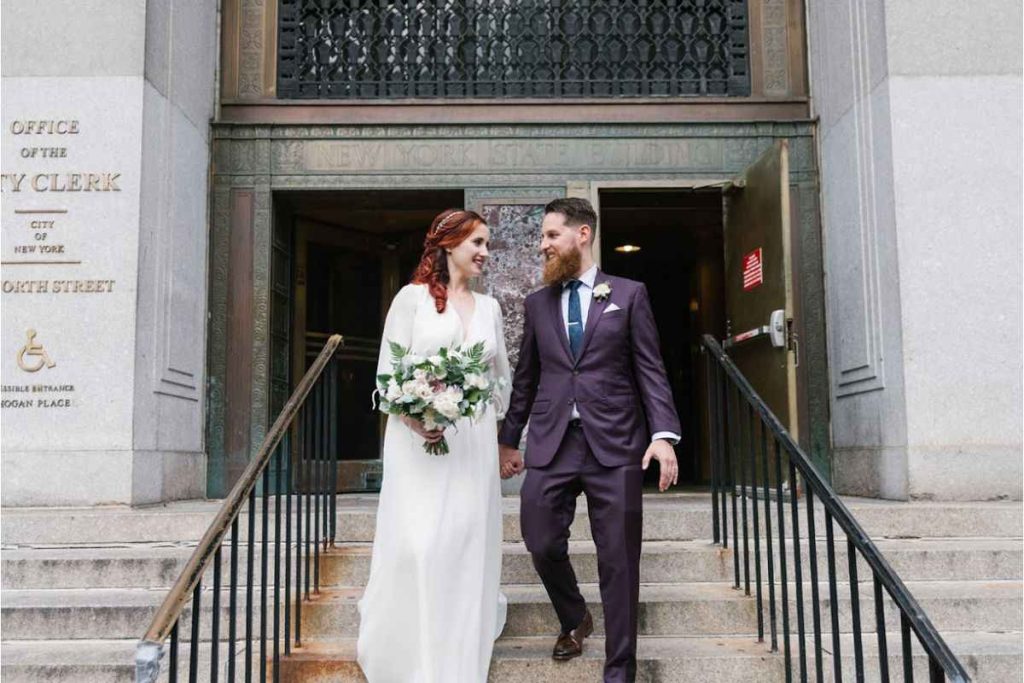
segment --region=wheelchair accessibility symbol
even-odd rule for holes
[[[27,342],[19,351],[17,357],[17,364],[23,371],[30,372],[37,372],[44,367],[51,368],[57,364],[51,360],[43,346],[39,343],[35,341],[36,333],[35,329],[27,329]]]

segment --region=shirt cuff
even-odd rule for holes
[[[674,445],[677,445],[681,440],[681,436],[672,432],[664,431],[653,433],[652,442],[661,439],[665,439],[669,441]]]

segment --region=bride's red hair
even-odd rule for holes
[[[456,247],[469,237],[479,224],[484,223],[483,219],[477,212],[457,209],[448,209],[436,216],[431,225],[424,242],[424,252],[411,280],[412,284],[426,284],[430,293],[434,297],[437,313],[444,313],[447,303],[447,287],[450,277],[448,272],[446,251]]]

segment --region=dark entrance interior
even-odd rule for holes
[[[647,286],[660,336],[662,352],[682,425],[682,442],[676,447],[680,465],[680,484],[704,484],[710,480],[708,449],[701,441],[706,438],[706,392],[700,352],[700,337],[707,332],[722,338],[725,326],[723,258],[722,196],[719,190],[630,190],[600,191],[599,235],[602,267],[607,272],[644,282]],[[657,484],[657,467],[652,467],[647,474],[647,485]]]
[[[464,203],[463,190],[287,192],[275,195],[274,258],[272,271],[271,382],[275,413],[316,356],[331,332],[343,334],[338,415],[339,490],[370,491],[380,488],[380,452],[384,418],[370,406],[381,331],[388,304],[410,276],[420,254],[426,229],[439,211]],[[682,441],[677,448],[681,469],[680,484],[701,485],[709,480],[705,432],[706,408],[699,340],[704,332],[724,336],[722,196],[719,190],[615,190],[600,193],[600,238],[602,267],[611,273],[643,281],[648,287],[661,340],[661,347],[682,424]],[[656,483],[656,467],[648,472],[649,483]],[[618,249],[628,245],[640,248],[635,251]]]
[[[433,218],[446,208],[461,206],[465,198],[462,190],[413,190],[409,191],[356,191],[287,193],[277,198],[278,220],[290,228],[292,253],[290,331],[289,357],[290,385],[294,386],[318,354],[330,333],[340,333],[345,339],[340,358],[338,428],[339,490],[377,490],[380,482],[380,457],[384,419],[371,405],[383,321],[392,298],[409,279],[421,253],[424,236]]]

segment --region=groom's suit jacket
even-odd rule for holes
[[[608,283],[612,289],[609,298],[592,301],[578,360],[573,360],[561,308],[562,285],[552,285],[529,295],[525,300],[524,329],[511,400],[499,437],[500,443],[517,448],[528,419],[530,424],[525,455],[527,467],[544,467],[550,463],[558,449],[571,418],[573,403],[577,406],[586,440],[599,463],[611,467],[639,463],[655,432],[682,433],[660,352],[658,335],[645,286],[639,282],[599,272],[595,284]]]

